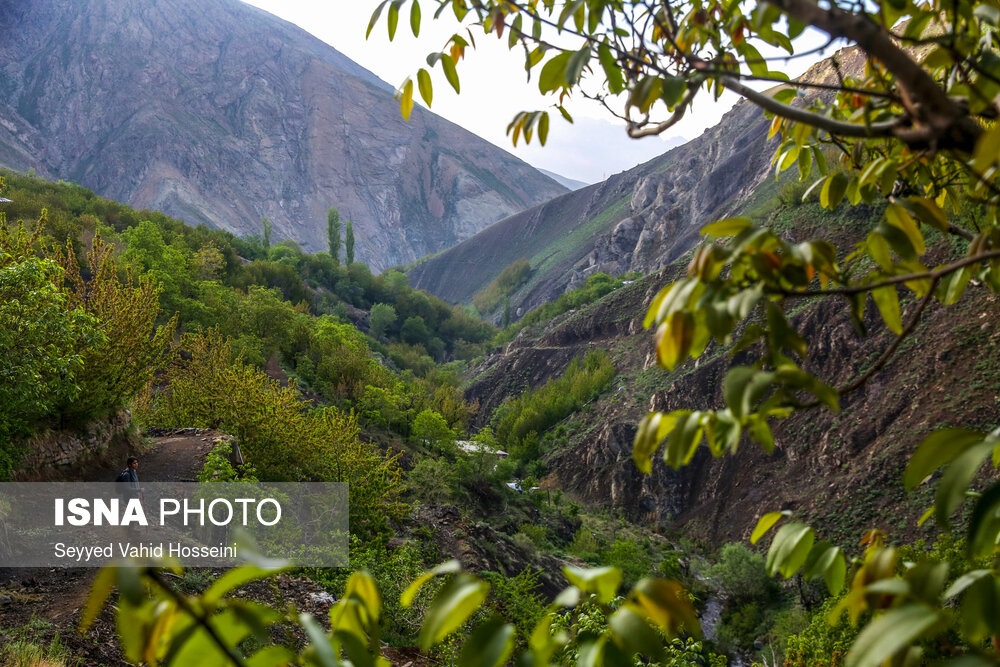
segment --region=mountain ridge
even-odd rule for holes
[[[52,179],[72,180],[116,200],[241,234],[260,233],[262,216],[272,219],[275,239],[290,238],[312,252],[326,248],[326,208],[333,205],[355,223],[356,256],[376,269],[411,261],[467,238],[491,222],[567,191],[506,151],[423,109],[415,109],[409,122],[402,120],[388,84],[308,33],[259,9],[230,0],[159,0],[149,3],[106,0],[28,2],[17,0],[0,8],[0,18],[8,28],[0,38],[0,53],[6,57],[0,78],[9,94],[0,106],[0,163]]]

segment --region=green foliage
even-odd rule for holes
[[[330,256],[333,260],[334,264],[339,264],[339,255],[341,244],[341,224],[339,212],[335,207],[329,207],[327,214],[327,225],[328,247]]]
[[[62,282],[62,271],[56,262],[26,255],[10,244],[11,238],[23,233],[20,228],[12,233],[3,226],[0,230],[0,479],[7,479],[20,459],[20,446],[15,440],[28,434],[59,406],[76,399],[81,391],[78,378],[83,372],[83,350],[89,345],[98,343],[102,336],[96,320],[82,309],[69,307],[67,297],[56,284]]]
[[[48,641],[42,642],[36,637],[37,631],[51,625],[46,621],[33,616],[26,626],[14,628],[4,628],[5,638],[0,647],[0,663],[8,667],[62,667],[79,664],[78,660],[73,658],[70,652],[63,644],[58,632]]]
[[[709,578],[721,586],[729,598],[737,602],[751,602],[766,603],[774,599],[778,592],[776,584],[766,571],[764,558],[740,543],[728,543],[720,550],[717,562],[710,567],[706,573]]]
[[[397,498],[402,491],[396,457],[383,455],[376,446],[359,441],[355,417],[331,407],[305,410],[294,383],[285,388],[259,370],[236,359],[230,342],[213,333],[186,337],[183,345],[184,355],[179,355],[166,373],[169,390],[157,399],[154,409],[155,422],[165,426],[190,426],[220,429],[236,437],[246,458],[264,480],[337,481],[350,483],[351,531],[361,534],[386,532],[388,519],[402,517],[408,508]]]
[[[581,525],[575,535],[573,540],[568,547],[568,550],[583,560],[592,563],[597,563],[599,560],[599,554],[602,549],[602,543],[590,528]]]
[[[426,447],[439,453],[454,454],[456,436],[442,415],[430,409],[425,409],[418,414],[412,424],[412,437]]]
[[[432,505],[439,505],[447,503],[452,497],[453,489],[453,470],[451,465],[441,458],[427,456],[421,458],[407,474],[406,479],[408,489],[425,503]]]
[[[198,476],[198,482],[233,482],[237,481],[258,482],[256,470],[252,464],[246,463],[233,465],[232,461],[233,451],[231,441],[223,439],[217,442],[207,455],[203,467]]]
[[[631,539],[622,536],[601,553],[601,559],[604,564],[619,569],[623,575],[623,580],[627,585],[631,585],[643,578],[652,574],[652,565],[650,556],[641,546]]]
[[[273,228],[273,222],[265,215],[261,220],[262,234],[263,244],[265,248],[271,248],[271,236]]]
[[[493,422],[497,440],[501,447],[524,461],[535,460],[540,456],[538,434],[553,426],[593,398],[608,385],[614,375],[614,367],[606,351],[592,350],[582,359],[573,360],[560,377],[550,380],[537,389],[524,392],[516,399],[505,402],[494,414]]]
[[[628,280],[634,279],[639,274],[630,274],[622,277],[614,278],[604,273],[596,273],[587,277],[583,286],[563,293],[556,300],[548,302],[528,312],[516,323],[504,327],[494,339],[494,345],[501,346],[513,339],[522,330],[531,326],[541,325],[550,321],[558,315],[594,302],[623,285]]]
[[[399,600],[408,583],[417,577],[425,568],[420,554],[413,544],[409,543],[393,548],[380,541],[367,541],[352,535],[350,543],[350,570],[343,568],[326,568],[308,572],[338,599],[343,596],[353,575],[352,571],[365,572],[372,580],[380,594],[383,606],[379,622],[382,639],[392,645],[407,645],[419,631],[421,620],[426,613],[432,597],[433,587],[421,594],[414,603],[408,607],[401,606]]]
[[[478,311],[485,314],[494,310],[505,298],[512,294],[527,282],[531,274],[531,267],[528,259],[519,259],[503,269],[498,276],[482,290],[473,297],[473,303]]]
[[[354,263],[355,259],[354,251],[355,241],[353,225],[352,220],[347,220],[346,225],[344,246],[345,248],[345,256],[346,264],[350,265]]]

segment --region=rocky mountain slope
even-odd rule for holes
[[[426,259],[409,269],[410,283],[455,303],[466,303],[506,267],[518,259],[529,258],[533,272],[531,279],[509,298],[517,316],[583,283],[586,277],[596,272],[619,274],[635,271],[646,274],[663,268],[695,243],[704,224],[734,214],[746,206],[773,173],[770,162],[778,139],[767,139],[769,121],[760,108],[743,100],[699,137],[637,167],[502,220],[447,251]],[[836,72],[828,59],[814,65],[799,78],[815,83],[836,83]],[[842,72],[860,71],[865,61],[854,48],[846,48],[835,54]]]
[[[642,165],[507,218],[453,248],[418,264],[410,270],[411,284],[454,302],[467,302],[505,267],[520,258],[528,258],[534,271],[532,279],[511,298],[513,307],[529,310],[582,283],[593,272],[617,274],[633,271],[648,273],[663,267],[690,247],[702,225],[737,209],[767,176],[772,147],[767,140],[768,121],[757,107],[741,102],[721,122],[696,139]]]
[[[409,122],[402,120],[391,87],[332,48],[290,24],[235,0],[156,0],[148,2],[125,0],[13,0],[0,4],[0,86],[0,163],[23,171],[34,167],[40,177],[77,181],[104,196],[137,206],[158,209],[194,224],[202,222],[243,235],[260,232],[262,215],[274,221],[273,239],[292,238],[312,252],[326,248],[326,209],[334,205],[355,224],[356,256],[376,269],[412,260],[455,244],[492,222],[566,192],[565,188],[506,152],[431,113],[416,109]]]
[[[657,291],[684,271],[684,259],[662,271],[622,287],[592,305],[564,314],[545,324],[526,329],[503,351],[486,358],[476,370],[466,396],[481,401],[481,415],[487,415],[506,398],[561,374],[570,360],[596,347],[610,351],[617,373],[609,390],[556,427],[545,441],[543,459],[550,473],[542,487],[559,488],[597,507],[607,507],[645,525],[671,528],[713,543],[746,539],[761,513],[790,508],[837,540],[856,540],[863,529],[882,528],[895,538],[924,536],[934,526],[916,527],[916,518],[932,503],[931,488],[921,487],[914,502],[902,488],[902,470],[914,448],[931,430],[950,424],[987,431],[994,428],[1000,391],[1000,334],[993,324],[1000,315],[1000,299],[981,286],[972,286],[962,303],[950,308],[931,306],[912,337],[905,341],[893,360],[858,391],[844,396],[840,415],[818,408],[773,423],[777,447],[771,455],[746,442],[737,455],[714,459],[703,448],[692,464],[675,473],[657,458],[651,475],[640,475],[631,457],[637,423],[650,410],[702,409],[722,407],[722,379],[732,360],[728,351],[712,345],[701,358],[670,373],[656,366],[652,333],[641,327],[647,306]],[[806,366],[838,386],[858,377],[893,341],[873,305],[866,312],[870,338],[859,337],[841,300],[830,299],[801,310],[792,320],[814,342]],[[779,207],[768,218],[795,241],[824,232],[846,247],[864,236],[874,212],[863,206],[824,213],[816,203]],[[930,263],[947,261],[944,256],[931,258]]]

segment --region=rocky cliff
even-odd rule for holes
[[[691,464],[675,472],[656,457],[651,476],[640,474],[631,457],[637,423],[650,410],[722,408],[722,379],[733,360],[729,352],[714,344],[698,359],[669,372],[656,366],[652,333],[643,329],[642,320],[651,299],[661,287],[684,273],[683,261],[612,292],[598,302],[523,331],[505,350],[489,356],[476,368],[466,396],[481,401],[480,415],[487,415],[506,398],[561,374],[570,360],[596,347],[608,351],[617,369],[613,386],[543,437],[543,460],[550,474],[542,486],[564,489],[578,500],[613,510],[650,526],[680,528],[711,543],[746,539],[762,513],[790,508],[836,541],[856,540],[862,530],[878,527],[894,536],[927,537],[933,521],[918,530],[915,520],[931,502],[931,489],[922,486],[915,499],[902,488],[902,469],[918,442],[932,430],[946,423],[984,430],[995,428],[1000,372],[995,354],[1000,350],[1000,333],[993,324],[1000,315],[1000,298],[975,285],[961,303],[949,309],[932,305],[896,357],[857,392],[843,395],[839,415],[821,408],[773,422],[777,448],[769,456],[754,443],[744,442],[737,454],[713,459],[704,446]],[[865,313],[870,337],[859,336],[842,301],[828,299],[799,312],[793,320],[811,341],[807,367],[838,387],[858,377],[893,341],[873,305]],[[811,203],[778,209],[777,214],[794,217],[800,230],[789,232],[797,242],[823,229],[847,248],[865,235],[872,214],[863,206],[839,213],[840,220]],[[829,229],[842,223],[848,230]]]
[[[274,221],[273,239],[292,238],[312,252],[326,248],[326,209],[334,205],[355,224],[357,257],[378,269],[436,252],[472,235],[494,221],[564,193],[566,189],[503,150],[430,113],[417,108],[408,123],[400,117],[391,87],[340,53],[292,25],[234,0],[12,0],[0,4],[0,86],[0,163],[22,170],[34,167],[42,177],[77,181],[103,195],[138,207],[155,208],[193,224],[202,222],[243,235],[260,232],[262,215]]]

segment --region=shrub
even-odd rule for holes
[[[485,314],[492,311],[507,297],[526,283],[531,274],[530,262],[526,259],[519,259],[506,267],[481,291],[473,297],[473,303],[479,312]]]
[[[238,438],[243,452],[264,480],[337,481],[350,483],[351,532],[385,533],[388,519],[401,517],[409,509],[398,499],[402,489],[396,456],[384,456],[375,445],[360,442],[355,417],[333,408],[304,410],[294,382],[284,388],[260,370],[235,359],[231,344],[213,332],[203,335],[185,337],[183,348],[189,359],[178,358],[167,373],[168,390],[157,399],[152,418],[161,426],[189,426],[220,429]]]

